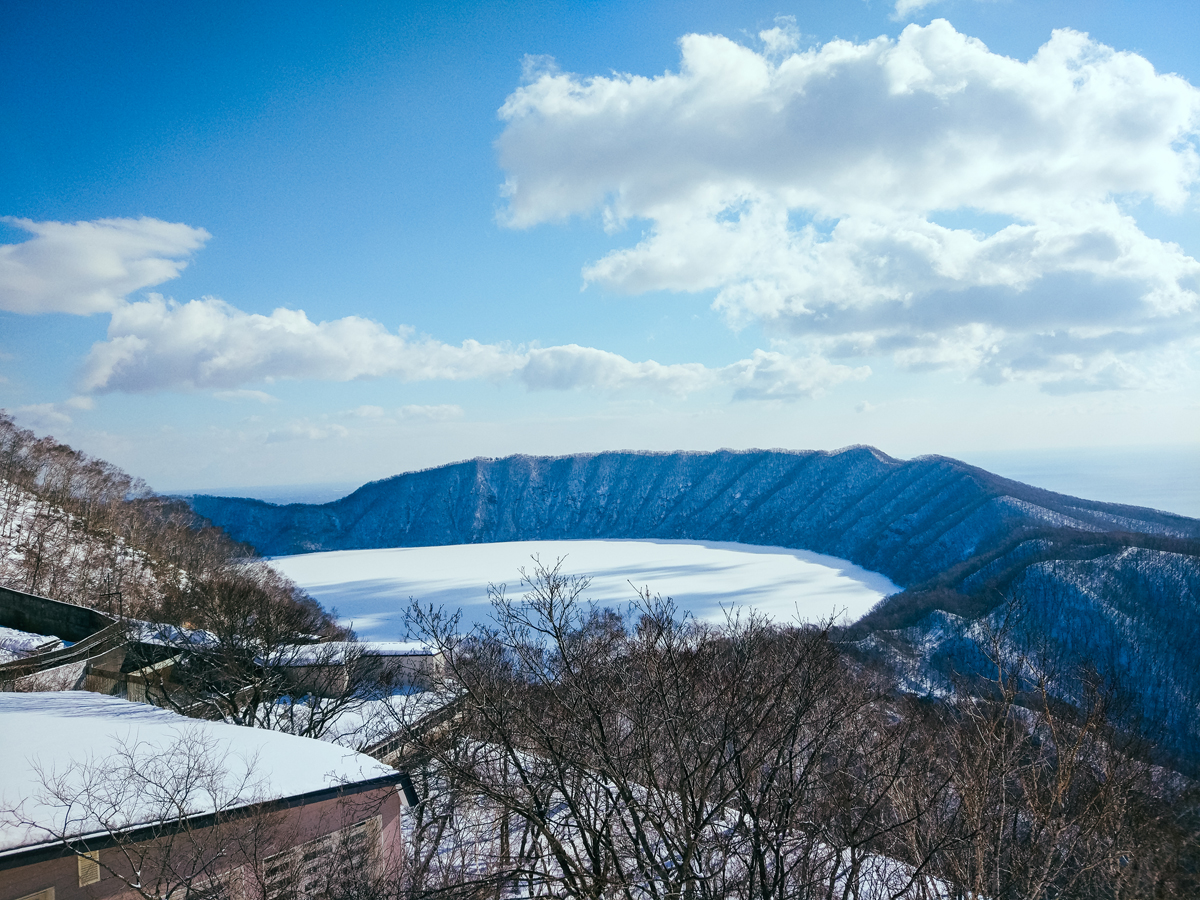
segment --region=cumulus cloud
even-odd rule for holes
[[[729,366],[722,372],[735,387],[735,399],[795,399],[818,395],[828,388],[845,381],[860,381],[872,374],[868,366],[852,367],[833,363],[819,356],[796,358],[773,351],[756,350],[751,358]]]
[[[575,344],[544,348],[467,341],[454,346],[403,328],[393,332],[378,322],[355,316],[314,323],[301,309],[277,308],[268,315],[248,313],[212,296],[181,303],[155,293],[131,302],[127,294],[176,276],[210,235],[202,229],[145,218],[101,220],[69,224],[9,220],[35,235],[23,244],[0,246],[0,307],[25,312],[110,313],[107,339],[93,345],[79,373],[80,395],[64,403],[27,407],[22,414],[53,425],[70,424],[69,409],[90,409],[94,395],[113,392],[140,393],[167,390],[205,390],[221,401],[276,402],[274,395],[252,386],[290,379],[337,381],[391,377],[406,381],[515,379],[531,390],[647,391],[679,397],[709,389],[728,389],[741,398],[779,398],[808,396],[867,371],[829,363],[814,356],[799,360],[761,351],[730,366],[713,368],[697,363],[661,364],[653,360],[633,361],[614,353]],[[389,412],[377,406],[362,406],[347,414],[393,421],[443,421],[463,415],[458,405],[408,405]],[[341,437],[343,426],[298,422],[272,433],[270,441]],[[765,35],[764,43],[781,48],[789,41],[784,23]]]
[[[378,322],[354,316],[326,322],[313,322],[300,310],[280,308],[267,315],[247,313],[211,296],[181,304],[153,294],[147,300],[123,304],[113,311],[106,341],[95,344],[85,362],[81,378],[83,390],[141,392],[172,388],[232,390],[246,384],[284,379],[310,379],[339,381],[394,376],[405,380],[503,378],[524,363],[520,355],[501,345],[484,345],[470,339],[457,347],[403,330],[394,334]]]
[[[895,0],[891,17],[895,21],[905,21],[935,5],[941,4],[945,0]],[[976,2],[988,2],[988,0],[976,0]]]
[[[1175,244],[1147,236],[1127,209],[1144,198],[1167,210],[1186,209],[1199,175],[1200,91],[1178,76],[1159,74],[1141,55],[1113,50],[1075,31],[1059,31],[1027,62],[1002,57],[940,19],[925,27],[909,25],[896,40],[838,41],[781,56],[786,30],[764,32],[762,54],[714,34],[683,37],[681,70],[650,78],[628,75],[585,78],[548,69],[513,93],[500,110],[506,124],[497,146],[507,175],[505,223],[518,228],[598,211],[610,232],[638,220],[650,223],[642,240],[585,266],[584,281],[623,291],[716,291],[715,305],[735,327],[756,320],[806,342],[815,358],[888,354],[913,369],[954,368],[993,381],[1032,380],[1054,391],[1129,386],[1154,352],[1200,335],[1200,263]]]
[[[68,427],[72,424],[72,419],[62,408],[63,404],[49,403],[41,403],[22,406],[18,407],[13,411],[16,418],[23,423],[40,431],[50,431],[59,430]]]
[[[356,418],[369,419],[381,419],[386,418],[387,414],[383,407],[375,405],[362,405],[347,411],[342,414],[344,415]]]
[[[519,377],[530,388],[536,390],[565,390],[584,387],[617,391],[634,389],[649,390],[682,396],[714,388],[732,388],[735,399],[795,399],[814,396],[841,382],[866,378],[870,373],[869,366],[854,368],[832,363],[820,357],[795,358],[779,352],[756,350],[750,358],[722,367],[708,367],[698,363],[662,364],[655,361],[634,362],[614,353],[576,345],[531,350],[526,366],[520,370]]]
[[[764,47],[765,54],[769,57],[776,57],[784,55],[796,49],[800,42],[801,36],[794,16],[778,16],[773,28],[760,31],[758,36]]]
[[[146,300],[123,304],[113,311],[107,340],[94,344],[79,375],[82,389],[89,393],[206,389],[219,399],[273,401],[271,394],[244,385],[290,379],[310,379],[334,381],[394,377],[404,381],[485,379],[495,381],[514,378],[531,390],[591,389],[612,392],[641,391],[680,396],[712,389],[731,389],[736,397],[746,399],[783,399],[810,396],[843,381],[865,377],[870,370],[831,363],[818,357],[794,359],[778,352],[756,351],[753,357],[722,368],[695,363],[662,364],[652,360],[636,362],[611,352],[573,344],[543,348],[517,348],[468,340],[457,346],[413,334],[411,330],[389,331],[380,323],[357,317],[314,323],[302,311],[280,308],[268,315],[246,313],[214,297],[179,304],[156,294]],[[379,406],[360,406],[346,414],[361,418],[445,420],[462,414],[455,405],[409,405],[390,413]],[[281,432],[274,440],[283,439],[292,432]]]
[[[29,314],[58,312],[84,315],[115,310],[130,293],[177,278],[191,257],[211,236],[205,229],[148,218],[112,218],[76,223],[37,222],[27,219],[7,217],[0,220],[34,235],[28,241],[0,246],[0,310]]]
[[[49,402],[19,406],[13,409],[14,416],[24,424],[39,431],[55,431],[60,433],[73,424],[72,413],[94,409],[94,398],[87,395],[75,395],[62,402]]]
[[[520,374],[521,380],[533,390],[563,390],[580,387],[594,387],[610,390],[626,390],[632,388],[647,388],[678,395],[684,395],[713,386],[719,377],[716,372],[700,364],[684,364],[664,365],[654,361],[634,362],[612,352],[572,344],[532,350]]]

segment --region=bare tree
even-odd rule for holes
[[[150,644],[171,657],[169,666],[147,667],[144,673],[158,702],[187,715],[285,731],[308,737],[321,737],[345,714],[394,691],[398,674],[365,653],[350,630],[338,626],[332,615],[270,567],[256,561],[241,561],[197,576],[170,594],[162,609],[168,624],[151,629]]]
[[[114,466],[16,426],[11,417],[0,411],[0,582],[33,592],[97,608],[115,615],[161,620],[161,606],[167,595],[201,575],[251,552],[197,517],[185,502],[155,495],[147,486]]]
[[[847,665],[823,627],[779,627],[751,613],[716,626],[679,616],[674,606],[645,592],[625,615],[585,603],[586,581],[536,561],[531,573],[521,572],[528,591],[519,602],[493,589],[494,625],[461,636],[457,619],[417,605],[411,613],[414,628],[444,654],[445,668],[436,703],[419,701],[441,710],[438,727],[416,717],[408,725],[408,753],[462,798],[441,827],[461,831],[463,819],[486,824],[472,850],[480,864],[479,883],[501,883],[523,893],[626,898],[786,898],[806,896],[911,897],[934,880],[927,867],[938,847],[931,844],[917,860],[881,856],[903,827],[923,817],[947,786],[945,776],[904,810],[893,798],[914,771],[916,731],[897,719],[877,685]]]
[[[1035,641],[1013,639],[1025,612],[1019,599],[1009,598],[996,616],[979,626],[979,642],[994,672],[989,680],[964,682],[946,707],[946,716],[937,732],[953,782],[952,803],[944,805],[938,871],[963,898],[1019,897],[1034,900],[1063,897],[1190,896],[1196,886],[1188,872],[1197,860],[1194,806],[1195,788],[1188,780],[1153,764],[1154,746],[1141,736],[1118,686],[1089,667],[1066,673],[1052,654],[1025,650]],[[1072,703],[1062,699],[1068,689],[1075,693]]]

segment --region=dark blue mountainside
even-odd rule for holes
[[[1140,508],[1082,500],[1034,488],[942,456],[899,461],[869,447],[854,447],[835,452],[743,451],[657,453],[615,452],[559,457],[514,456],[502,459],[477,459],[376,481],[332,503],[276,505],[257,500],[199,495],[190,499],[196,511],[267,556],[314,551],[542,539],[627,538],[688,538],[783,546],[833,554],[884,574],[903,586],[919,585],[967,561],[1002,548],[1018,535],[1064,529],[1087,533],[1134,533],[1162,538],[1200,538],[1200,520]]]

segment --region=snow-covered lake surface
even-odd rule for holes
[[[564,573],[592,577],[585,597],[602,604],[620,606],[635,598],[635,587],[673,598],[680,608],[702,619],[720,620],[730,608],[755,608],[780,621],[813,621],[835,615],[852,622],[898,588],[885,577],[834,557],[792,549],[714,542],[638,540],[583,540],[518,542],[327,552],[273,558],[270,562],[328,608],[332,607],[366,640],[396,640],[404,637],[404,613],[410,598],[463,611],[465,623],[484,622],[491,611],[486,586],[506,584],[508,595],[518,598],[523,592],[518,569],[532,570],[533,555],[549,566],[562,557]]]

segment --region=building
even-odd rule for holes
[[[334,876],[382,873],[401,859],[401,809],[416,802],[406,776],[371,758],[337,745],[265,730],[185,718],[163,709],[85,691],[0,694],[0,900],[76,900],[212,893],[246,900],[302,898]]]
[[[130,700],[168,707],[165,693],[178,690],[173,675],[182,647],[205,637],[203,632],[190,632],[176,626],[113,618],[100,611],[0,586],[0,691],[47,691],[82,690],[125,697]],[[332,642],[280,646],[270,657],[256,661],[264,668],[276,669],[292,692],[326,697],[343,695],[354,679],[368,679],[394,690],[425,690],[441,671],[441,655],[419,641]],[[175,705],[188,705],[182,692],[175,697]]]
[[[283,648],[263,664],[279,668],[285,672],[289,682],[298,694],[313,693],[322,696],[339,696],[348,689],[354,675],[369,674],[376,683],[398,689],[428,690],[431,682],[441,673],[442,656],[426,644],[414,641],[366,641],[344,642],[331,641]]]

